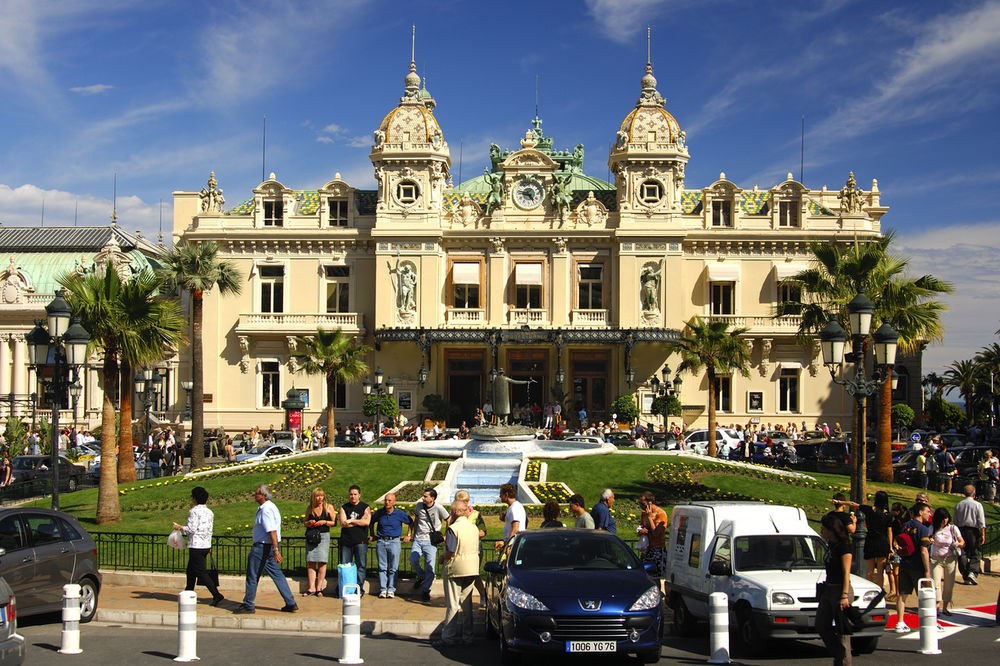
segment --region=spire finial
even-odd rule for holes
[[[647,25],[647,65],[651,65],[651,50],[650,46],[651,40],[651,28]]]
[[[421,81],[420,76],[416,73],[415,54],[415,25],[411,25],[411,60],[409,64],[409,73],[404,77],[405,86],[404,97],[400,100],[413,99],[417,99],[420,89]]]
[[[411,62],[415,63],[415,24],[411,24]]]

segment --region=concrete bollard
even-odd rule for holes
[[[80,654],[82,651],[80,647],[81,585],[75,584],[68,584],[63,586],[63,600],[62,619],[63,623],[59,653],[66,654]]]
[[[919,626],[920,636],[920,653],[929,655],[942,654],[938,647],[938,630],[936,600],[936,594],[933,581],[924,577],[918,581]]]
[[[710,657],[707,663],[714,664],[727,664],[731,663],[729,647],[729,620],[728,597],[726,593],[716,592],[709,595],[710,633]]]
[[[359,584],[345,584],[342,593],[342,656],[338,661],[342,664],[361,664],[365,661],[360,657],[360,631],[361,619],[360,615],[361,597]]]
[[[196,653],[197,629],[197,594],[193,591],[183,591],[178,594],[178,654],[174,661],[179,662],[187,662],[200,660]]]

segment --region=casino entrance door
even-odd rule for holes
[[[464,419],[468,426],[472,426],[476,408],[483,406],[483,387],[486,380],[485,363],[485,350],[465,349],[447,350],[446,358],[448,377],[448,394],[446,398],[450,404],[450,410],[448,418],[448,425],[458,427]]]
[[[533,378],[534,382],[526,385],[510,385],[510,405],[512,412],[512,422],[517,422],[518,407],[531,409],[536,403],[540,409],[534,411],[527,424],[535,426],[540,425],[540,420],[545,404],[548,400],[548,360],[549,350],[545,348],[534,348],[530,349],[511,349],[506,352],[507,364],[506,375],[512,379],[525,381]]]
[[[572,424],[579,425],[578,414],[581,408],[586,408],[589,424],[596,424],[601,421],[607,422],[610,417],[607,410],[609,403],[608,391],[609,381],[609,352],[605,350],[597,350],[589,351],[570,351],[570,374],[572,381],[572,412],[567,420]]]

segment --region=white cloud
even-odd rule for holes
[[[113,88],[113,86],[108,84],[92,84],[94,85],[72,87],[68,90],[86,96],[101,94]]]
[[[629,42],[658,15],[664,4],[664,0],[585,0],[588,12],[604,35],[613,41],[621,43]]]
[[[360,148],[369,148],[372,144],[372,139],[369,135],[353,136],[347,140],[347,144],[351,147]]]
[[[44,200],[44,226],[100,226],[109,224],[113,206],[111,199],[53,189],[46,190],[31,184],[25,184],[13,188],[5,184],[0,184],[0,210],[5,211],[1,222],[6,226],[39,226],[42,222],[42,208]],[[160,208],[159,202],[148,203],[135,196],[124,194],[117,197],[119,226],[128,231],[140,230],[145,237],[155,239],[158,231]],[[172,202],[168,200],[163,202],[164,235],[169,239],[172,222]]]
[[[333,138],[329,136],[324,135],[316,136],[316,141],[321,143],[330,144],[334,144],[335,142]]]
[[[1000,328],[1000,271],[996,259],[1000,254],[1000,221],[944,226],[911,235],[897,235],[896,248],[901,255],[910,257],[910,274],[931,274],[955,284],[955,293],[941,298],[950,309],[941,315],[946,329],[943,343],[931,345],[924,353],[925,372],[933,370],[939,371],[953,361],[972,357],[981,348],[996,341],[995,331]]]
[[[324,127],[321,131],[330,134],[344,133],[345,129],[335,123],[330,123]]]

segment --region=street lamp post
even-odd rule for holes
[[[847,306],[852,342],[852,352],[844,353],[848,333],[833,315],[820,333],[822,356],[834,382],[842,386],[856,399],[858,418],[851,454],[854,462],[851,484],[851,500],[862,505],[866,500],[866,403],[868,396],[876,394],[889,375],[889,370],[894,364],[899,334],[885,321],[875,332],[871,334],[871,322],[875,304],[865,295],[863,287]],[[866,372],[866,360],[869,343],[874,347],[875,367],[870,377]],[[852,377],[843,379],[838,378],[836,371],[845,361],[853,365]]]
[[[381,368],[377,366],[374,377],[374,383],[367,377],[363,380],[362,384],[365,395],[374,395],[376,408],[376,442],[381,435],[381,423],[380,425],[382,402],[385,396],[391,396],[394,391],[394,383],[392,379],[388,377],[383,384],[384,373]]]
[[[66,404],[67,393],[77,399],[81,388],[78,382],[80,375],[80,367],[84,365],[90,336],[87,330],[83,328],[64,298],[65,292],[59,288],[54,298],[46,307],[46,321],[37,320],[27,339],[30,367],[35,371],[44,396],[50,403],[52,410],[52,448],[51,453],[52,509],[59,510],[59,412]],[[43,371],[51,371],[51,377],[43,377]]]
[[[679,394],[682,384],[682,380],[679,374],[675,376],[672,382],[670,381],[671,370],[669,366],[665,364],[661,370],[662,381],[655,375],[649,380],[655,395],[662,398],[664,439],[664,444],[666,449],[667,431],[667,425],[669,417],[669,397]]]
[[[191,392],[193,388],[193,381],[187,380],[181,382],[181,386],[186,393],[185,406],[182,415],[182,421],[190,421],[192,417],[191,410]]]
[[[134,380],[135,392],[144,406],[144,449],[148,446],[151,430],[151,411],[162,389],[162,381],[164,376],[154,369],[147,367],[135,376]]]

